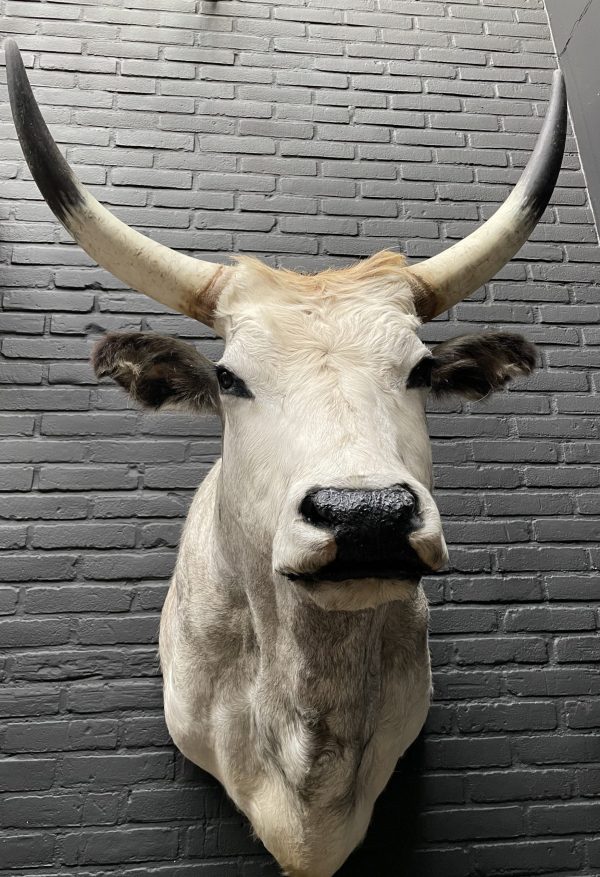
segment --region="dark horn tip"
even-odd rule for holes
[[[18,78],[26,77],[25,69],[20,50],[15,40],[10,38],[5,41],[3,48],[4,48],[9,92],[9,98],[14,89]]]
[[[83,197],[77,181],[55,143],[44,121],[32,91],[17,43],[12,39],[7,39],[4,45],[6,55],[7,83],[13,119],[19,140],[32,175],[49,206],[60,221],[68,227],[68,216],[82,204]]]
[[[561,69],[556,69],[553,74],[551,94],[541,131],[529,161],[516,188],[522,193],[524,202],[528,207],[534,222],[538,221],[549,203],[553,191],[561,168],[566,139],[568,116],[567,97],[564,77]]]
[[[566,102],[567,96],[565,78],[562,69],[558,68],[553,71],[551,95],[550,101],[552,102],[555,97],[560,106],[562,112],[566,114]]]

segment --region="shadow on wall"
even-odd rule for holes
[[[350,857],[342,868],[337,872],[336,877],[364,877],[368,874],[375,874],[379,877],[417,877],[413,864],[413,854],[420,840],[418,826],[421,810],[424,803],[421,778],[426,740],[421,734],[399,763],[385,790],[377,801],[370,827],[364,842]],[[281,871],[259,841],[252,838],[250,826],[226,796],[219,783],[189,762],[185,761],[182,779],[185,784],[194,784],[188,789],[192,799],[197,798],[197,813],[206,812],[207,796],[213,800],[210,809],[216,817],[189,829],[187,853],[191,860],[242,856],[246,857],[240,870],[244,877],[281,877]],[[195,807],[193,800],[187,800],[191,810]]]
[[[363,877],[367,874],[376,874],[380,877],[414,877],[413,857],[420,840],[419,829],[419,819],[424,802],[423,798],[422,773],[426,740],[423,732],[399,762],[387,786],[376,803],[372,820],[365,841],[351,856],[336,877]]]

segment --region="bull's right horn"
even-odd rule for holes
[[[175,310],[188,315],[208,325],[212,325],[214,311],[221,292],[229,281],[233,269],[186,256],[152,240],[127,226],[108,211],[82,186],[59,151],[44,121],[32,92],[17,44],[9,39],[5,44],[8,87],[14,122],[23,151],[33,177],[52,211],[73,237],[92,258],[126,284]]]

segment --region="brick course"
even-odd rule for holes
[[[542,0],[471,0],[453,4],[420,0],[209,0],[0,1],[0,30],[17,38],[44,116],[81,179],[124,220],[164,243],[214,261],[222,253],[255,252],[274,265],[316,270],[391,246],[418,260],[463,236],[491,214],[524,167],[545,111],[555,59]],[[270,877],[278,872],[218,785],[175,753],[164,726],[156,650],[158,617],[191,493],[219,452],[217,420],[139,413],[113,385],[96,382],[87,360],[92,343],[106,330],[152,330],[182,335],[216,358],[221,344],[209,331],[126,289],[79,250],[52,218],[29,175],[14,133],[0,67],[0,492],[0,792],[0,875],[163,877]],[[426,343],[503,324],[539,343],[542,370],[506,392],[477,404],[454,402],[429,406],[438,495],[451,553],[450,571],[429,583],[435,695],[426,733],[412,748],[381,798],[368,839],[339,874],[474,877],[500,875],[597,875],[600,867],[600,770],[598,526],[600,507],[598,383],[589,372],[598,365],[597,238],[575,142],[571,135],[554,200],[526,247],[484,290],[421,330]]]

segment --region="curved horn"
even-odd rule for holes
[[[441,253],[407,269],[409,276],[414,278],[415,298],[418,313],[424,321],[431,319],[465,298],[491,279],[518,251],[524,244],[543,213],[550,199],[560,170],[566,137],[567,115],[566,91],[562,72],[555,70],[551,98],[543,126],[530,159],[520,179],[508,198],[491,218],[470,235]]]
[[[73,237],[92,258],[126,284],[173,309],[211,325],[214,311],[220,293],[231,276],[232,269],[195,259],[172,250],[132,229],[109,212],[82,186],[59,151],[44,121],[32,92],[17,45],[12,39],[5,43],[8,87],[14,122],[23,151],[33,177],[52,211]]]

